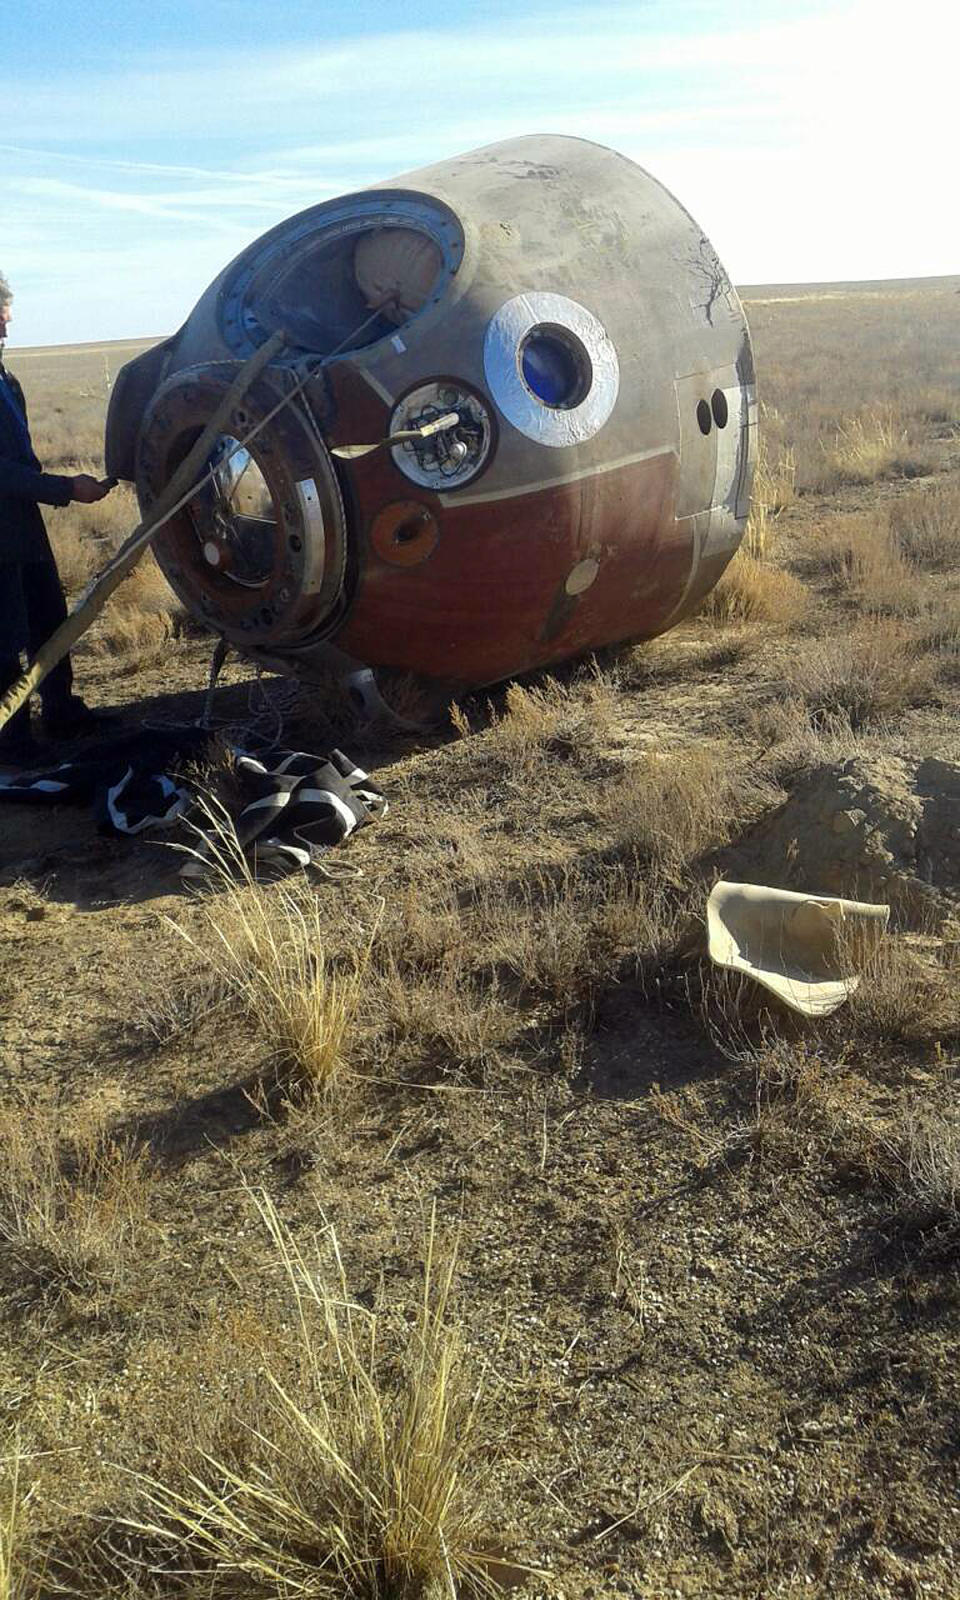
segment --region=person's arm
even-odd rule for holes
[[[44,473],[25,464],[0,456],[0,495],[42,504],[61,507],[73,501],[91,504],[103,499],[117,483],[115,479],[98,480],[88,473],[69,477]]]
[[[44,473],[26,464],[9,458],[0,457],[0,495],[52,506],[65,506],[74,499],[74,480],[68,477]]]

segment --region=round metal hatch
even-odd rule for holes
[[[188,609],[237,643],[281,648],[317,634],[336,617],[343,600],[346,559],[346,519],[329,454],[304,410],[291,402],[255,432],[281,396],[266,376],[254,385],[228,419],[193,498],[155,536],[154,549],[161,568]],[[158,389],[142,428],[137,461],[137,487],[142,506],[149,506],[165,486],[222,399],[230,379],[219,369],[191,369]]]

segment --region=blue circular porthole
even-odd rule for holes
[[[507,300],[490,319],[484,337],[484,369],[489,389],[502,415],[523,435],[541,445],[554,448],[577,447],[593,437],[610,418],[619,392],[619,366],[616,350],[600,320],[585,307],[561,294],[533,289]]]
[[[582,343],[567,331],[555,326],[539,325],[530,331],[522,343],[520,354],[523,379],[531,393],[545,405],[553,409],[570,409],[580,404],[589,392],[592,380],[592,370],[589,357]]]

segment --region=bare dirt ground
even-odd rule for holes
[[[748,293],[768,442],[752,545],[701,616],[664,639],[467,703],[435,738],[383,735],[303,690],[287,712],[283,742],[308,750],[343,746],[379,780],[392,809],[340,851],[344,877],[315,883],[331,971],[364,957],[364,983],[328,1094],[295,1094],[275,1042],[204,965],[219,900],[186,896],[167,844],[101,837],[84,811],[6,805],[0,815],[0,1349],[0,1425],[23,1439],[26,1548],[46,1550],[46,1573],[17,1592],[199,1593],[198,1569],[121,1530],[143,1499],[136,1472],[184,1486],[194,1443],[250,1473],[263,1440],[265,1369],[285,1362],[294,1312],[254,1195],[266,1195],[299,1247],[334,1227],[352,1295],[394,1333],[410,1319],[430,1210],[456,1261],[449,1318],[459,1340],[458,1371],[483,1389],[463,1476],[483,1548],[507,1553],[525,1593],[554,1600],[609,1596],[951,1596],[957,1593],[960,1173],[958,957],[960,738],[960,279],[915,284],[771,288]],[[704,964],[696,931],[710,883],[734,869],[762,881],[873,892],[896,907],[883,957],[852,1003],[819,1024],[777,1014]],[[211,646],[182,624],[155,576],[75,656],[82,692],[145,728],[196,717]],[[49,462],[93,459],[104,351],[73,347],[19,368]],[[79,583],[121,530],[56,521],[51,530]],[[252,673],[230,663],[215,703],[225,729],[250,721]],[[204,1593],[292,1594],[260,1570],[213,1578],[202,1562]],[[358,1593],[401,1593],[378,1571]]]

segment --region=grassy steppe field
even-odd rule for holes
[[[954,1596],[958,1591],[960,1108],[960,279],[746,289],[762,399],[763,452],[748,540],[699,616],[666,637],[463,702],[433,738],[356,726],[343,706],[307,688],[284,695],[284,742],[309,750],[340,744],[383,784],[392,810],[333,856],[330,878],[268,885],[226,875],[190,896],[177,878],[182,858],[159,841],[102,838],[83,811],[5,806],[0,824],[0,1600],[38,1596],[405,1597],[516,1591],[547,1600],[630,1597]],[[826,1021],[800,1021],[709,966],[701,950],[705,895],[718,875],[891,901],[891,930],[855,997]],[[80,689],[148,726],[199,714],[211,645],[183,615],[148,557],[75,654]],[[36,447],[51,470],[95,469],[111,379],[136,344],[9,353],[28,396]],[[47,517],[66,583],[75,594],[137,520],[128,489]],[[230,662],[216,696],[218,724],[270,723],[249,667]]]

